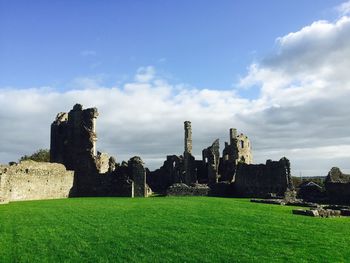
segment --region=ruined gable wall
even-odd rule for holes
[[[238,164],[235,179],[235,190],[237,194],[241,196],[258,197],[262,197],[270,193],[274,193],[278,195],[283,195],[287,189],[291,187],[290,168],[289,159],[283,158],[278,161],[273,161],[269,160],[264,164],[250,164],[240,163]]]
[[[19,164],[10,166],[0,166],[0,199],[6,200],[7,202],[11,201],[34,200],[47,199],[66,198],[68,197],[73,186],[73,171],[67,171],[62,164],[52,163],[42,163],[31,161],[24,161]]]

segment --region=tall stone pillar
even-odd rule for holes
[[[128,167],[130,175],[134,182],[134,197],[147,197],[146,175],[146,171],[143,165],[144,164],[141,158],[137,156],[135,156],[128,161]]]
[[[192,154],[192,135],[191,122],[189,121],[185,121],[184,124],[185,135],[184,142],[184,147],[185,147],[184,151],[190,154]]]
[[[185,172],[184,180],[185,184],[190,185],[196,183],[197,179],[195,168],[195,159],[192,155],[192,135],[191,122],[189,121],[185,121],[184,124],[185,137],[184,140],[184,174]]]
[[[230,145],[236,144],[237,136],[237,129],[233,128],[230,128],[229,132],[230,134],[229,133],[230,141]]]

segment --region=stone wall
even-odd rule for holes
[[[241,133],[237,136],[237,131],[234,127],[229,130],[229,143],[225,141],[225,145],[220,163],[219,172],[221,176],[220,181],[227,181],[231,182],[234,180],[234,176],[238,163],[242,163],[251,164],[253,163],[253,158],[251,149],[251,145],[250,141],[247,136]]]
[[[73,185],[74,176],[72,171],[67,171],[64,165],[55,163],[42,163],[31,161],[22,161],[21,163],[9,166],[5,165],[0,166],[0,202],[6,203],[12,201],[34,200],[47,199],[66,198],[70,195]]]
[[[203,162],[207,168],[208,182],[209,185],[213,185],[217,183],[218,181],[219,176],[218,172],[220,156],[219,147],[219,139],[216,139],[211,146],[210,146],[202,151],[202,156]]]
[[[77,104],[67,113],[59,113],[51,126],[50,161],[64,164],[69,169],[74,170],[74,185],[71,196],[134,196],[134,183],[131,179],[131,173],[129,173],[127,165],[118,167],[114,158],[105,153],[97,152],[96,145],[97,138],[96,129],[96,120],[98,116],[98,112],[96,108],[83,109],[83,105]]]
[[[238,152],[238,160],[239,162],[243,162],[247,164],[249,164],[253,163],[253,158],[251,149],[251,145],[250,141],[247,136],[241,133],[242,134],[237,135],[236,140]]]
[[[325,181],[325,186],[327,195],[330,201],[336,203],[343,203],[350,204],[350,175],[349,175],[342,173],[340,169],[336,167],[333,167],[328,174]]]
[[[144,164],[140,157],[136,156],[128,160],[128,164],[129,172],[134,182],[134,197],[147,197],[146,174],[146,171],[143,165],[145,165]]]
[[[264,197],[267,195],[272,193],[281,196],[289,189],[293,188],[292,185],[290,171],[290,164],[288,158],[282,158],[278,161],[267,160],[265,164],[253,164],[239,163],[237,167],[234,183],[235,194],[239,196],[254,197]]]
[[[83,110],[83,106],[77,103],[69,113],[58,113],[55,120],[51,126],[50,158],[51,162],[64,164],[67,168],[67,169],[77,171],[83,168],[92,169],[97,169],[95,162],[97,153],[96,150],[96,142],[97,138],[96,133],[96,119],[98,116],[98,112],[96,108],[90,108]]]
[[[209,193],[210,189],[207,185],[199,184],[194,184],[193,186],[189,186],[185,184],[181,183],[177,183],[170,186],[167,190],[167,196],[207,196]]]

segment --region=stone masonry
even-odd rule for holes
[[[280,196],[284,196],[285,192],[293,188],[291,179],[290,168],[290,164],[288,158],[282,157],[279,161],[275,161],[267,160],[265,164],[252,164],[240,163],[238,164],[234,183],[235,191],[238,196],[253,197],[264,197],[272,193]]]
[[[43,163],[31,161],[23,161],[18,164],[10,165],[0,165],[0,203],[6,203],[12,201],[32,200],[49,199],[65,198],[69,197],[72,189],[74,176],[73,171],[67,171],[64,165],[56,163]]]
[[[260,196],[271,193],[282,195],[288,190],[292,189],[290,174],[290,165],[288,159],[284,158],[276,162],[268,160],[265,164],[252,164],[253,161],[250,142],[247,136],[241,133],[237,135],[237,129],[230,128],[230,143],[225,143],[222,157],[220,157],[219,140],[215,140],[212,145],[202,151],[202,160],[196,160],[192,154],[192,129],[190,121],[184,121],[184,155],[168,155],[162,167],[152,172],[145,168],[142,159],[136,156],[132,158],[127,162],[117,163],[115,158],[105,153],[97,152],[96,120],[99,114],[96,108],[83,109],[82,105],[77,104],[67,113],[62,112],[57,115],[51,126],[50,158],[51,164],[23,163],[12,166],[0,166],[0,202],[7,202],[13,200],[23,200],[57,198],[72,196],[129,196],[144,197],[152,192],[147,183],[157,192],[166,193],[168,188],[173,185],[171,192],[176,193],[180,189],[194,189],[193,194],[206,193],[215,195],[246,196]],[[178,187],[186,185],[191,188]]]
[[[202,153],[203,162],[207,168],[208,174],[208,184],[211,185],[218,183],[219,176],[218,171],[220,158],[219,145],[219,139],[216,139],[211,146],[203,150]]]
[[[83,109],[82,105],[76,104],[69,113],[59,113],[51,126],[51,138],[50,161],[64,164],[68,168],[74,170],[74,185],[72,193],[73,196],[134,196],[135,188],[138,191],[137,196],[147,196],[139,192],[141,188],[146,190],[145,179],[142,188],[140,180],[135,185],[133,179],[139,180],[139,173],[137,163],[133,158],[129,162],[132,167],[128,168],[128,164],[120,166],[116,163],[115,158],[105,153],[97,152],[96,147],[97,136],[96,133],[96,120],[98,116],[98,112],[96,108]],[[142,162],[140,158],[139,165]]]
[[[342,173],[340,169],[337,167],[333,167],[329,172],[326,178],[325,183],[326,192],[330,201],[334,203],[339,203],[350,204],[350,175]]]
[[[184,159],[184,183],[188,185],[195,183],[196,183],[197,179],[196,173],[195,170],[195,159],[192,155],[192,133],[191,122],[187,121],[184,122],[185,139],[183,159]]]
[[[98,116],[98,112],[96,108],[91,108],[83,110],[82,105],[78,104],[77,103],[69,113],[59,113],[51,126],[50,160],[50,161],[64,164],[68,168],[66,169],[77,171],[77,170],[86,171],[98,170],[95,160],[97,154],[96,147],[96,142],[97,138],[96,133],[96,119]]]
[[[225,142],[225,147],[223,151],[223,154],[220,167],[221,179],[223,181],[227,181],[231,182],[234,181],[234,177],[235,173],[238,163],[242,163],[251,164],[253,160],[251,148],[251,144],[247,136],[241,133],[242,134],[237,135],[237,131],[234,127],[229,130],[229,136],[230,142]]]
[[[283,158],[279,161],[273,161],[269,160],[264,164],[252,164],[253,160],[250,141],[247,136],[241,133],[237,135],[237,130],[233,128],[229,129],[230,142],[225,144],[222,157],[220,157],[219,144],[219,140],[214,141],[212,145],[202,151],[202,161],[195,160],[192,154],[192,150],[191,124],[188,120],[184,124],[185,134],[184,145],[185,151],[183,156],[169,155],[161,168],[149,173],[147,180],[151,188],[162,193],[169,192],[173,193],[182,191],[172,191],[178,189],[180,185],[194,186],[197,182],[201,184],[207,184],[211,187],[210,195],[221,196],[243,196],[260,197],[268,195],[278,195],[283,196],[288,191],[293,190],[290,172],[290,164],[288,159]],[[187,159],[189,155],[192,159]]]
[[[145,165],[144,164],[140,157],[136,156],[132,158],[128,161],[128,163],[129,171],[131,175],[134,182],[134,197],[147,197],[146,175],[146,171],[143,165]]]

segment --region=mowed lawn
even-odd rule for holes
[[[0,206],[0,262],[350,262],[350,218],[333,218],[323,219],[292,215],[290,207],[251,203],[246,199],[238,199],[199,197],[156,197],[152,198],[77,198],[57,200],[16,202]]]

